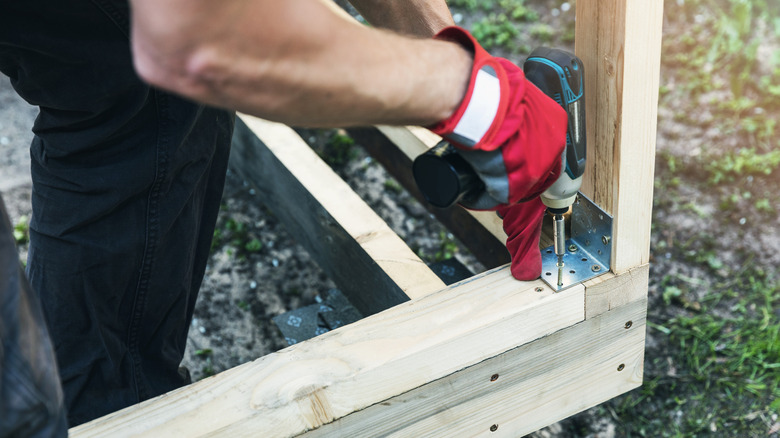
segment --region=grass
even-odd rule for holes
[[[250,230],[248,225],[233,218],[220,219],[221,227],[215,228],[211,244],[211,252],[225,245],[231,245],[228,249],[228,253],[244,259],[247,254],[260,252],[264,245]]]
[[[27,216],[23,215],[17,221],[13,228],[13,236],[15,241],[17,245],[23,245],[29,242],[29,220]]]
[[[343,130],[334,130],[331,135],[320,155],[323,160],[331,166],[337,168],[343,166],[357,157],[358,152],[355,146],[355,141]]]
[[[709,181],[712,185],[727,182],[734,182],[736,178],[744,177],[749,175],[758,176],[771,176],[780,166],[780,150],[775,150],[765,153],[759,153],[753,148],[745,148],[735,151],[731,151],[715,159],[711,162],[706,164],[706,169],[709,174]]]
[[[702,434],[716,434],[720,436],[761,436],[766,434],[780,408],[780,319],[775,312],[780,308],[780,285],[759,269],[741,273],[735,280],[718,284],[699,299],[695,288],[668,286],[664,289],[664,298],[669,305],[674,300],[697,302],[697,306],[686,306],[684,311],[666,320],[659,318],[649,323],[650,331],[661,338],[668,356],[651,358],[654,364],[649,368],[654,371],[646,374],[644,388],[609,402],[626,434],[641,436],[698,436]]]
[[[740,234],[741,218],[774,218],[777,213],[780,156],[780,3],[776,0],[666,0],[660,105],[671,109],[672,118],[659,120],[659,124],[669,121],[707,133],[713,140],[702,145],[701,151],[690,155],[661,151],[658,155],[655,208],[701,223],[713,223],[713,229],[704,229],[691,235],[671,233],[669,239],[659,239],[653,250],[655,258],[670,256],[683,272],[699,272],[704,278],[678,273],[657,273],[656,298],[649,310],[648,331],[659,345],[647,351],[644,386],[593,409],[598,418],[611,418],[617,427],[616,436],[677,437],[712,436],[765,437],[773,427],[780,428],[780,294],[776,266],[762,267],[746,252],[740,266],[728,265],[716,233],[727,228]],[[519,19],[495,1],[454,0],[449,3],[474,16],[472,31],[492,51],[515,53],[539,44],[554,45],[573,41],[573,23],[564,21],[565,28],[546,28],[546,11]],[[589,413],[565,422],[564,428],[572,437],[593,434]],[[720,203],[716,214],[699,204],[696,193],[713,194]],[[653,223],[654,233],[674,231],[679,224]],[[684,133],[669,131],[667,141],[685,141]]]

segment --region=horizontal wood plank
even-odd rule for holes
[[[71,437],[112,436],[247,436],[280,437],[296,436],[375,405],[387,406],[389,411],[381,416],[384,427],[407,423],[402,405],[392,399],[488,360],[583,321],[584,288],[580,286],[555,294],[541,282],[518,282],[511,277],[508,268],[504,267],[472,278],[417,300],[407,302],[370,317],[151,400],[107,416],[71,430]],[[429,396],[446,400],[460,397],[469,398],[471,394],[436,390]],[[531,376],[543,371],[543,367],[535,366],[527,370]],[[571,361],[561,353],[557,358],[562,362]],[[441,406],[432,399],[431,407]]]
[[[584,285],[586,289],[585,302],[586,319],[588,319],[638,300],[646,299],[648,291],[649,275],[649,265],[646,264],[632,269],[621,275],[616,275],[611,272],[599,277],[586,281]]]
[[[375,313],[412,298],[418,298],[441,288],[445,285],[406,244],[351,189],[290,127],[252,117],[241,115],[237,124],[231,155],[231,166],[242,177],[258,188],[259,198],[280,218],[296,240],[306,248],[317,262],[364,315]]]
[[[646,300],[640,299],[607,313],[517,348],[392,399],[357,412],[306,434],[307,438],[338,436],[385,437],[438,437],[461,436],[520,437],[640,386],[642,381],[646,316]]]

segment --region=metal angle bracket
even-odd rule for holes
[[[563,257],[563,267],[562,286],[558,286],[558,274],[557,257],[552,246],[542,249],[542,273],[541,277],[554,291],[560,291],[608,272],[611,266],[612,228],[613,218],[583,194],[579,192],[577,199],[572,206],[570,218],[571,224],[571,238],[566,240],[566,252]]]

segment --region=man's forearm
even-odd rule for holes
[[[315,126],[339,126],[383,123],[394,124],[429,124],[450,116],[465,93],[471,68],[471,56],[456,44],[428,39],[414,39],[360,25],[350,18],[334,11],[332,3],[312,0],[220,0],[133,0],[133,45],[136,67],[142,77],[151,83],[208,104],[235,109],[270,119],[291,124]]]
[[[443,28],[454,24],[452,17],[445,0],[350,0],[356,9],[366,18],[368,22],[375,26],[389,29],[400,33],[422,37],[430,37]]]

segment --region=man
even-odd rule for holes
[[[428,126],[460,147],[487,185],[487,193],[474,208],[498,209],[505,219],[513,261],[512,272],[520,279],[536,278],[540,270],[538,239],[543,208],[537,197],[558,175],[567,119],[561,108],[525,80],[521,70],[508,61],[489,56],[466,32],[454,27],[444,0],[356,0],[352,2],[375,27],[361,26],[326,0],[130,0],[129,5],[121,0],[8,1],[0,9],[0,67],[23,98],[41,107],[32,144],[33,208],[28,276],[41,301],[58,360],[70,425],[78,424],[187,384],[190,377],[179,368],[197,292],[203,275],[224,181],[232,123],[232,109],[288,124],[325,127],[381,124],[414,124]]]

